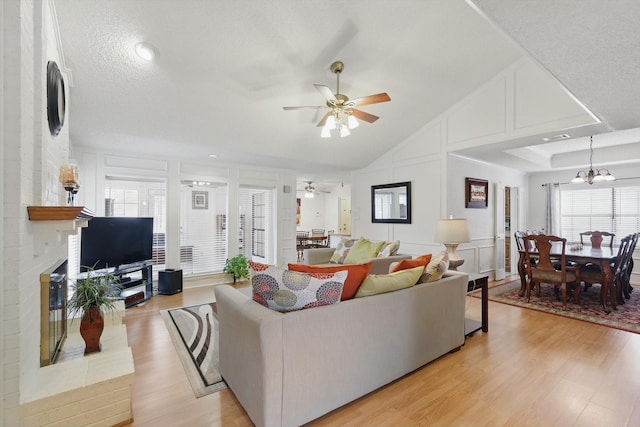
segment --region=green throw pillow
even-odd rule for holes
[[[362,238],[355,242],[353,246],[347,254],[344,260],[343,264],[359,264],[376,257],[380,249],[385,242],[384,241],[374,242],[364,238]]]
[[[424,265],[414,268],[402,270],[392,273],[384,275],[369,275],[363,282],[356,293],[355,298],[364,297],[397,290],[410,287],[416,284],[425,269]]]

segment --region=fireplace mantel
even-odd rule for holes
[[[30,221],[84,221],[92,219],[96,215],[84,206],[27,206],[28,215]]]

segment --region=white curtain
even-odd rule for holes
[[[561,232],[560,221],[561,217],[560,212],[560,189],[558,183],[545,183],[546,203],[545,228],[545,233],[548,234],[560,236]]]

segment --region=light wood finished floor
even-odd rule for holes
[[[460,351],[446,356],[309,424],[313,426],[595,426],[640,426],[640,335],[489,301],[489,333],[478,332],[468,339]],[[126,320],[129,343],[132,347],[136,372],[133,390],[133,426],[252,426],[251,422],[229,389],[200,398],[195,398],[159,313],[163,309],[213,301],[213,286],[206,286],[170,296],[155,296],[143,306],[127,309]],[[480,299],[468,297],[467,316],[479,318]]]

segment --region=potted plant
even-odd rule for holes
[[[97,274],[91,267],[83,277],[76,280],[72,287],[72,295],[68,303],[69,312],[73,319],[76,315],[80,314],[81,320],[79,331],[85,343],[84,355],[101,351],[100,339],[104,326],[103,312],[110,312],[116,309],[116,303],[121,290],[114,275],[110,272]]]
[[[224,266],[223,272],[229,274],[233,276],[233,283],[235,284],[237,279],[250,278],[248,260],[242,253],[231,258],[226,259],[225,268]]]

